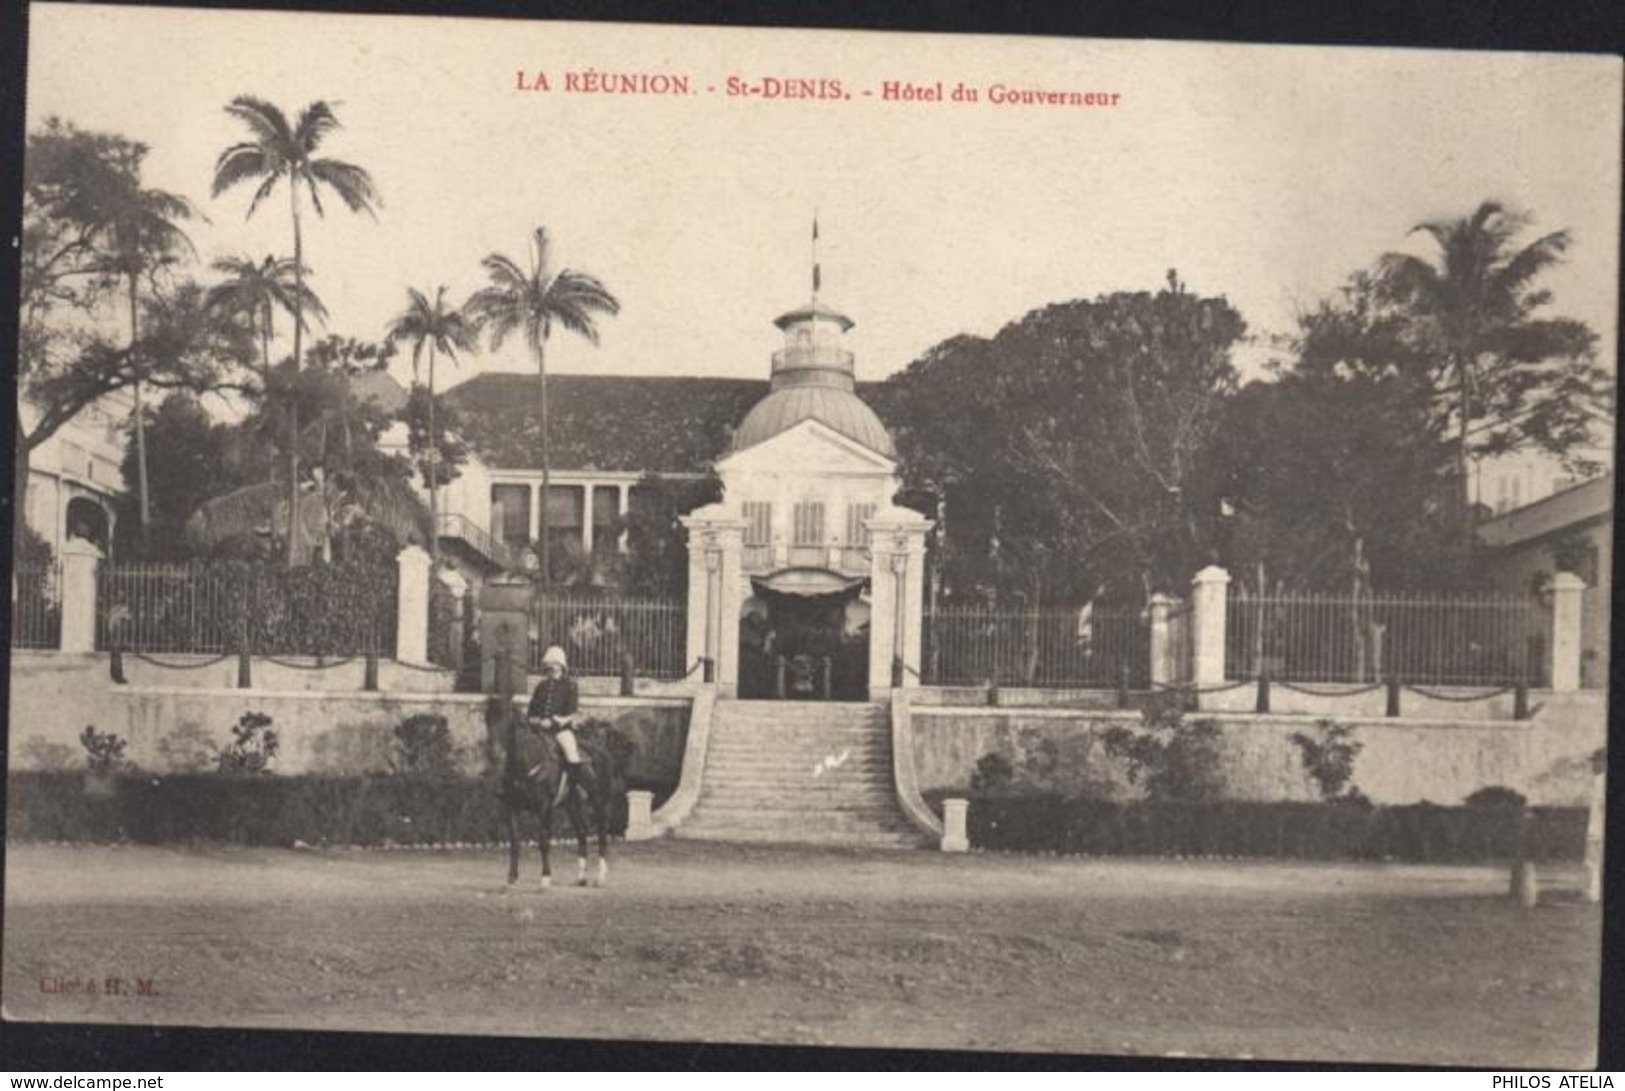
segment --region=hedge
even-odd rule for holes
[[[1248,802],[1109,802],[1052,795],[989,795],[971,796],[966,828],[971,846],[996,851],[1044,851],[1101,856],[1221,856],[1321,860],[1386,860],[1423,863],[1463,863],[1505,861],[1519,857],[1520,841],[1526,858],[1536,861],[1578,860],[1583,852],[1588,811],[1581,807],[1443,806],[1427,803],[1378,807],[1353,803]],[[943,792],[931,794],[938,811]]]
[[[107,796],[91,792],[83,773],[18,771],[8,775],[7,830],[12,841],[127,841],[152,844],[216,841],[245,845],[325,845],[379,846],[392,843],[430,845],[505,840],[493,782],[487,779],[410,776],[299,776],[198,774],[118,777]],[[623,797],[611,805],[610,834],[624,835],[627,807]],[[657,801],[670,794],[675,785],[632,781],[630,788],[654,791]],[[573,830],[562,807],[555,811],[555,834],[567,835]],[[525,837],[534,837],[535,817],[521,816]]]

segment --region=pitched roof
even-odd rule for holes
[[[1507,547],[1575,529],[1594,521],[1612,518],[1614,486],[1614,475],[1610,472],[1587,480],[1569,488],[1485,521],[1478,526],[1479,539],[1490,547]]]
[[[408,399],[407,390],[396,380],[383,370],[362,370],[354,374],[349,381],[352,395],[362,401],[372,400],[382,412],[393,414],[398,412],[406,406]]]
[[[768,381],[707,377],[560,375],[548,375],[550,461],[555,469],[666,472],[702,472],[730,449],[734,432],[755,404],[769,394]],[[539,469],[539,382],[534,374],[486,373],[471,378],[446,391],[446,397],[463,416],[461,434],[488,464],[505,469]]]

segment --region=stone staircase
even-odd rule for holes
[[[695,810],[676,832],[680,837],[710,840],[916,847],[924,841],[897,806],[892,774],[889,710],[885,703],[856,703],[718,700],[714,710],[702,788]]]

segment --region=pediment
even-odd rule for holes
[[[895,474],[896,467],[894,460],[857,442],[814,419],[807,419],[765,441],[732,453],[719,460],[715,465],[720,475],[736,472],[786,472],[878,476]]]

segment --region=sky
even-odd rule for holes
[[[495,250],[523,260],[534,227],[548,227],[559,264],[597,275],[623,303],[596,347],[561,331],[548,344],[549,371],[597,374],[690,374],[764,379],[780,336],[771,319],[809,298],[811,222],[817,210],[824,299],[851,315],[859,379],[881,379],[958,332],[988,335],[1040,305],[1120,290],[1156,290],[1172,267],[1194,292],[1227,296],[1260,340],[1237,355],[1248,375],[1274,354],[1263,342],[1293,329],[1295,316],[1387,250],[1420,246],[1409,230],[1421,221],[1462,216],[1488,197],[1534,212],[1537,232],[1567,227],[1576,239],[1568,262],[1548,277],[1556,309],[1597,329],[1611,368],[1617,318],[1621,104],[1618,57],[673,27],[36,4],[32,7],[26,105],[30,128],[51,115],[150,144],[144,183],[188,196],[208,219],[190,231],[202,258],[292,252],[287,194],[281,190],[249,219],[250,186],[209,198],[214,159],[247,131],[222,108],[239,93],[265,98],[291,113],[318,98],[333,103],[343,125],[321,150],[370,170],[384,199],[376,220],[329,202],[326,218],[306,217],[305,254],[334,332],[376,339],[405,304],[408,286],[465,297],[484,283],[479,259]],[[579,92],[588,72],[681,76],[687,96]],[[839,81],[841,98],[729,96],[729,77],[759,88],[765,79]],[[993,86],[1118,96],[1112,107],[989,102]],[[519,342],[466,357],[439,385],[485,370],[528,371],[533,366]],[[888,81],[938,87],[946,101],[887,101]],[[979,92],[976,103],[951,101],[957,84]]]

